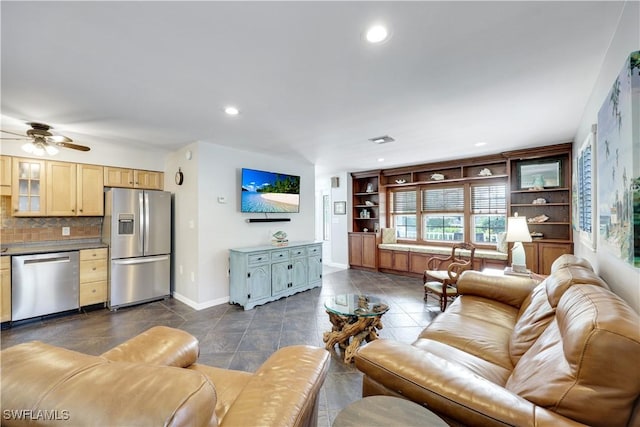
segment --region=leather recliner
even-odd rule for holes
[[[20,344],[1,351],[1,386],[2,426],[6,425],[159,426],[315,426],[317,422],[318,396],[330,363],[329,353],[324,349],[308,346],[290,346],[278,350],[254,373],[217,368],[196,363],[199,350],[197,339],[184,331],[160,326],[152,328],[99,356],[92,356],[38,342]]]
[[[594,273],[587,261],[571,255],[563,255],[552,265],[552,274],[539,284],[527,279],[486,275],[473,271],[464,272],[457,283],[459,296],[449,308],[426,327],[412,345],[384,339],[376,340],[359,349],[355,356],[356,367],[364,373],[363,396],[382,394],[403,397],[426,406],[455,426],[553,426],[640,427],[640,317],[621,298],[609,291],[606,283]]]

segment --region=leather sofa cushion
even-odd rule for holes
[[[635,401],[640,393],[640,367],[637,358],[640,353],[640,317],[617,296],[597,285],[571,286],[561,299],[557,307],[555,318],[526,353],[522,356],[506,384],[506,388],[534,403],[570,418],[591,426],[624,426],[629,418]]]
[[[112,361],[122,361],[180,367],[187,367],[196,362],[199,355],[199,344],[196,338],[184,331],[163,326],[155,326],[102,354],[103,357]]]
[[[546,289],[545,283],[543,282],[535,288],[524,303],[510,339],[509,349],[511,360],[514,366],[518,363],[520,359],[545,330],[554,318],[555,314],[555,309],[549,304]]]
[[[582,267],[594,271],[591,265],[586,259],[577,256],[573,254],[563,254],[556,259],[552,264],[550,270],[552,274],[559,269],[564,268],[570,266]]]
[[[570,267],[560,268],[549,276],[544,281],[549,302],[552,307],[556,307],[560,299],[564,294],[568,288],[575,284],[591,284],[596,285],[609,290],[609,286],[598,276],[592,270],[578,266],[568,266]]]
[[[511,370],[513,365],[509,356],[509,344],[518,309],[492,300],[471,295],[463,295],[455,300],[447,310],[446,315],[437,316],[420,334],[418,338],[435,340],[471,354],[501,367]],[[480,317],[483,310],[486,317]],[[491,314],[496,314],[494,318]]]
[[[9,410],[56,411],[58,417],[68,416],[67,425],[97,426],[118,425],[217,426],[217,421],[213,408],[216,397],[214,387],[204,375],[179,368],[110,361],[100,357],[87,355],[37,342],[31,342],[10,347],[2,352],[2,409]],[[7,426],[29,424],[29,420],[3,419],[2,424]]]

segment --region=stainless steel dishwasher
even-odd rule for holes
[[[64,252],[17,256],[12,256],[12,321],[31,318],[79,308],[79,251]]]

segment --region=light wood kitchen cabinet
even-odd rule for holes
[[[104,211],[103,180],[103,168],[100,166],[62,162],[46,161],[47,177],[47,206],[46,215],[51,216],[102,216]]]
[[[377,233],[359,232],[350,232],[348,237],[349,251],[349,263],[351,268],[377,269],[377,246],[379,238]]]
[[[11,321],[11,257],[7,256],[0,257],[0,322]]]
[[[0,156],[0,195],[4,196],[7,195],[11,195],[12,183],[12,158],[8,156]]]
[[[104,213],[104,174],[102,166],[82,164],[77,164],[77,216],[102,216]]]
[[[12,215],[17,216],[25,216],[29,217],[46,215],[46,174],[45,161],[34,159],[13,157],[12,162]]]
[[[49,216],[76,216],[76,195],[77,165],[74,163],[46,161],[47,185],[47,203],[46,214]]]
[[[80,285],[79,294],[79,306],[84,306],[101,303],[105,303],[107,299],[107,279],[108,261],[107,256],[108,252],[107,248],[99,248],[97,249],[88,249],[80,251],[80,276],[79,281]]]
[[[137,188],[144,189],[163,190],[163,173],[154,171],[139,170],[111,167],[104,167],[104,186],[111,187]]]
[[[143,170],[134,170],[134,187],[155,190],[162,190],[164,177],[162,172],[149,171]]]

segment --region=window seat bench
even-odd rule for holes
[[[451,252],[451,248],[447,247],[397,243],[382,243],[378,245],[378,259],[379,263],[378,267],[380,271],[413,276],[421,277],[426,267],[427,260],[433,256],[448,256]],[[507,264],[508,254],[489,249],[476,249],[474,259],[474,270],[482,271],[485,268],[494,268],[503,269]]]

